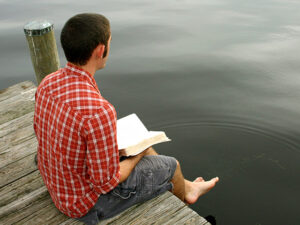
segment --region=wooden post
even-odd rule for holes
[[[24,30],[26,36],[30,51],[32,63],[36,74],[36,79],[39,85],[45,76],[59,69],[60,65],[54,33],[53,24],[47,21],[32,21],[25,25]]]

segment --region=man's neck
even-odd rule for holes
[[[91,63],[87,63],[87,64],[82,66],[78,65],[75,66],[77,66],[84,70],[88,72],[89,72],[93,77],[96,71],[96,69],[94,65],[91,65]]]

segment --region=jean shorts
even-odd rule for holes
[[[92,209],[84,216],[76,219],[88,225],[93,225],[97,224],[102,220],[115,216],[133,205],[149,200],[169,190],[173,190],[173,184],[169,181],[173,178],[177,165],[176,159],[172,157],[160,155],[145,155],[139,162],[126,180],[117,186],[111,191],[105,194],[99,196],[98,200]]]

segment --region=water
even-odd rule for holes
[[[213,191],[202,197],[192,208],[201,215],[214,217],[217,224],[298,224],[300,219],[297,201],[300,197],[299,162],[300,129],[299,115],[300,79],[298,75],[300,52],[300,2],[295,0],[270,0],[242,2],[235,0],[135,1],[101,1],[92,0],[75,3],[71,1],[16,1],[0,0],[0,64],[1,68],[0,89],[4,88],[24,80],[35,80],[27,45],[22,29],[25,23],[34,19],[50,19],[55,25],[57,40],[62,26],[69,17],[79,12],[99,12],[107,16],[111,21],[113,38],[110,58],[106,68],[96,73],[95,78],[104,96],[114,104],[120,117],[136,112],[151,130],[164,130],[173,141],[155,147],[160,153],[175,156],[180,162],[185,176],[191,180],[200,175],[207,179],[214,176],[220,176],[220,181]],[[61,65],[65,64],[61,48],[58,42]]]

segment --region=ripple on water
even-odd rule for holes
[[[205,128],[203,127],[218,128],[222,128],[227,129],[238,130],[256,135],[262,136],[266,138],[270,139],[276,143],[286,146],[290,150],[292,150],[300,152],[300,144],[288,137],[289,135],[285,133],[277,131],[276,129],[272,129],[262,124],[252,123],[250,121],[244,122],[240,121],[234,121],[216,120],[218,119],[211,120],[205,119],[207,120],[197,120],[182,122],[172,122],[166,123],[162,122],[159,126],[155,126],[157,130],[176,129],[174,128],[187,129],[191,127]]]
[[[164,130],[173,141],[157,147],[160,153],[174,156],[180,161],[183,172],[189,180],[201,175],[206,179],[216,176],[220,176],[220,181],[214,190],[191,207],[203,216],[212,215],[216,217],[217,224],[257,224],[257,220],[262,224],[284,224],[285,219],[272,216],[276,214],[289,215],[297,215],[297,200],[300,186],[299,175],[300,163],[299,144],[290,138],[288,133],[281,132],[266,124],[254,122],[250,120],[221,120],[215,119],[191,120],[176,122],[162,122],[152,130]]]

